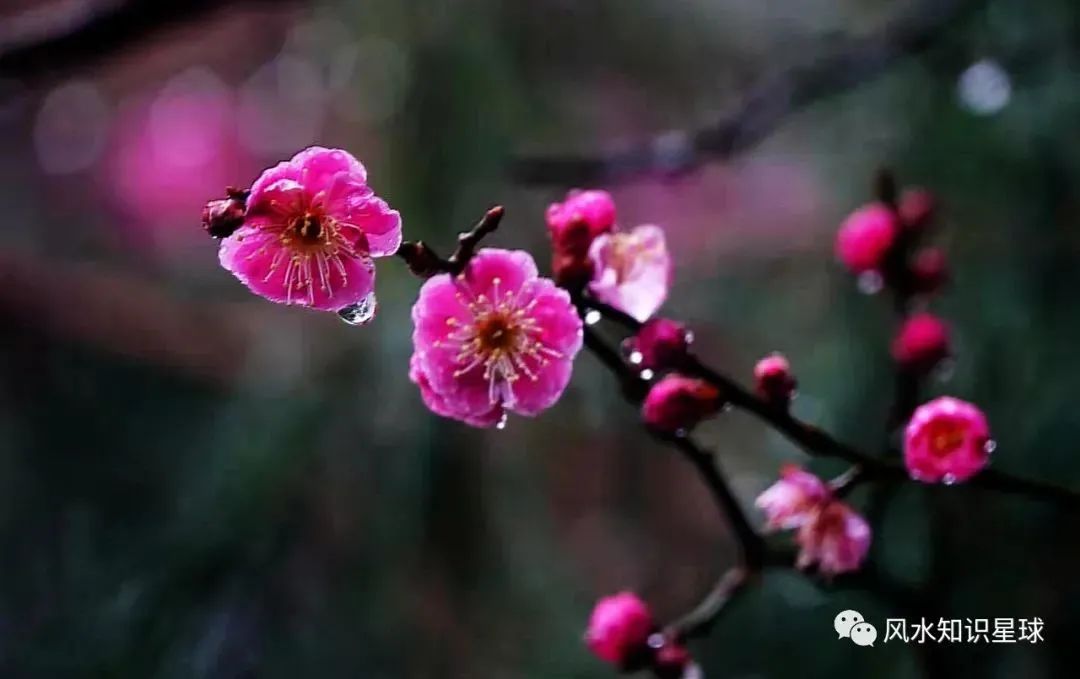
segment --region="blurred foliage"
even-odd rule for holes
[[[689,608],[734,558],[734,546],[689,469],[643,437],[605,372],[583,353],[564,400],[537,421],[513,420],[506,431],[479,432],[428,414],[406,376],[411,331],[408,312],[418,284],[394,261],[379,262],[380,317],[359,330],[302,310],[269,308],[217,268],[212,242],[145,251],[116,235],[126,217],[98,193],[98,171],[55,177],[39,172],[30,140],[35,109],[51,83],[36,81],[0,121],[0,207],[7,216],[0,255],[32,264],[5,278],[0,311],[0,675],[7,677],[610,677],[579,641],[592,600],[617,588],[637,588],[665,618]],[[801,111],[760,147],[723,167],[709,166],[683,177],[614,187],[622,221],[664,224],[681,263],[668,313],[691,320],[704,356],[740,376],[769,349],[787,352],[801,381],[798,411],[859,446],[880,451],[892,382],[887,350],[892,321],[886,301],[862,296],[831,261],[831,233],[845,212],[868,198],[873,168],[891,165],[904,180],[934,188],[948,209],[941,238],[953,260],[955,285],[933,307],[954,322],[959,355],[953,379],[932,388],[978,402],[991,417],[1000,469],[1080,487],[1080,420],[1072,413],[1080,323],[1071,294],[1080,287],[1076,188],[1080,179],[1080,5],[1070,0],[991,0],[924,55],[904,61],[881,79]],[[515,151],[589,151],[665,129],[696,125],[736,98],[755,76],[811,52],[834,34],[874,26],[900,3],[830,0],[806,3],[722,1],[358,2],[329,0],[270,22],[263,40],[220,41],[164,32],[131,49],[142,70],[105,60],[77,76],[97,80],[116,100],[153,92],[172,75],[205,64],[234,85],[307,29],[299,48],[316,61],[341,41],[384,40],[406,66],[401,102],[377,121],[330,117],[312,142],[346,146],[366,160],[376,189],[404,214],[407,236],[445,248],[493,202],[507,204],[509,218],[494,244],[530,250],[546,265],[543,207],[562,192],[509,185],[503,169]],[[1047,642],[1036,646],[941,646],[927,670],[921,648],[880,643],[873,650],[835,641],[831,621],[838,610],[856,607],[873,623],[898,615],[893,603],[870,592],[776,571],[726,613],[709,638],[693,645],[709,677],[1073,676],[1080,611],[1075,517],[1042,503],[969,490],[908,488],[881,501],[871,568],[910,585],[939,578],[936,611],[948,617],[1043,617]],[[734,412],[701,433],[718,451],[748,504],[797,449]],[[88,310],[48,283],[85,264],[121,285],[153,287],[162,297],[149,325],[122,343],[103,333],[129,306],[124,294]],[[978,116],[958,104],[958,74],[979,59],[996,60],[1012,78],[1012,99],[996,116]],[[205,306],[240,320],[242,343],[216,341],[221,324],[192,325],[176,342],[210,349],[178,354],[131,349],[169,342],[168,318]],[[240,184],[277,158],[262,154],[237,168]],[[379,91],[363,88],[374,62],[357,66],[356,102]],[[866,507],[874,492],[860,489],[853,501]],[[835,473],[836,464],[814,461],[812,469]],[[187,222],[197,230],[197,201]]]

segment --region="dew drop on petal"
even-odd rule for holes
[[[945,485],[954,485],[957,481],[957,477],[951,473],[947,473],[943,476],[942,480]]]
[[[867,271],[860,274],[857,279],[857,287],[860,292],[867,295],[873,295],[878,293],[884,288],[884,281],[882,275],[877,271]]]
[[[592,309],[586,311],[584,315],[584,323],[589,326],[594,325],[601,320],[601,315],[599,311]]]
[[[995,440],[991,439],[986,441],[984,445],[984,450],[987,454],[991,454],[996,450],[997,444]]]
[[[629,355],[628,359],[631,364],[638,365],[642,363],[643,357],[642,353],[639,351],[632,351]]]
[[[506,428],[508,420],[508,414],[505,412],[503,412],[498,422],[496,423],[495,428],[498,430],[503,430]]]
[[[654,376],[654,371],[650,369],[645,369],[640,372],[640,376],[642,380],[647,381],[651,380]]]
[[[377,309],[377,301],[374,293],[370,293],[358,302],[343,308],[337,312],[338,316],[346,323],[353,326],[360,326],[369,323],[375,316]]]

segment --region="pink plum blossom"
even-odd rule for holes
[[[929,370],[949,355],[950,347],[948,325],[938,317],[925,311],[909,317],[901,327],[892,343],[891,350],[892,355],[899,365],[908,369],[922,371]]]
[[[263,172],[251,188],[247,201],[244,225],[222,241],[219,256],[221,264],[255,293],[277,303],[296,304],[322,310],[336,311],[373,298],[375,269],[371,258],[394,254],[401,241],[401,220],[399,214],[373,193],[366,183],[366,168],[355,158],[343,150],[312,147]]]
[[[651,613],[647,605],[632,592],[623,592],[602,599],[596,604],[591,615],[585,635],[586,644],[599,658],[620,668],[626,668],[632,663],[635,655],[646,653],[648,637],[656,627]]]
[[[942,482],[951,483],[967,480],[987,465],[993,445],[986,417],[978,407],[968,402],[947,396],[940,397],[922,405],[915,410],[904,432],[904,461],[912,479],[930,483]]]
[[[666,299],[671,282],[672,264],[662,229],[653,225],[641,225],[628,232],[618,232],[602,234],[593,240],[589,253],[593,268],[593,277],[588,288],[596,298],[643,322],[653,315]]]
[[[895,240],[898,229],[896,216],[890,208],[880,203],[873,203],[860,208],[847,217],[838,231],[835,246],[838,259],[854,273],[861,273],[880,270],[885,259]]]
[[[844,502],[832,500],[819,507],[800,527],[796,535],[800,550],[797,560],[797,567],[804,569],[816,564],[821,573],[828,576],[854,571],[860,567],[868,552],[871,540],[871,529],[865,519]]]
[[[547,226],[552,243],[552,267],[555,280],[564,285],[578,288],[589,281],[592,271],[592,266],[589,260],[589,248],[595,238],[601,234],[611,231],[614,227],[616,211],[614,201],[608,192],[600,190],[575,190],[569,192],[564,202],[551,204],[546,211]]]
[[[779,480],[759,495],[754,504],[766,514],[766,529],[771,530],[788,530],[798,528],[810,521],[824,503],[831,499],[831,492],[823,481],[817,476],[793,464],[782,466]]]
[[[532,417],[555,404],[570,380],[573,359],[582,345],[582,323],[566,291],[556,287],[551,280],[539,277],[533,258],[526,252],[483,248],[473,257],[461,275],[439,274],[426,281],[412,310],[414,353],[409,376],[420,388],[424,402],[434,413],[483,428],[499,424],[507,411]]]

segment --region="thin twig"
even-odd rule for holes
[[[708,594],[688,613],[668,625],[664,635],[672,639],[683,640],[707,635],[713,625],[718,619],[721,612],[739,593],[745,590],[746,586],[757,574],[740,567],[736,567],[725,571]]]
[[[505,208],[499,204],[489,209],[473,228],[459,235],[457,249],[447,258],[443,258],[423,241],[409,241],[403,242],[396,253],[398,257],[404,260],[412,273],[420,278],[428,278],[441,273],[456,275],[462,273],[482,240],[497,229],[505,213]]]
[[[860,37],[828,38],[817,57],[800,56],[797,61],[764,76],[750,88],[739,105],[708,126],[696,129],[667,132],[646,143],[592,157],[579,155],[522,157],[512,163],[511,172],[516,181],[527,184],[578,185],[623,181],[658,172],[667,173],[686,171],[710,160],[723,160],[752,147],[778,128],[791,113],[819,100],[850,90],[879,76],[903,58],[917,54],[931,46],[957,21],[984,4],[985,0],[918,0],[889,20],[877,31]]]

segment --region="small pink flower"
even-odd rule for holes
[[[833,500],[821,506],[799,529],[796,539],[801,548],[796,563],[800,569],[808,568],[816,563],[821,573],[828,576],[854,571],[860,567],[869,550],[871,538],[871,530],[864,518],[843,502]]]
[[[622,668],[628,668],[634,661],[636,656],[641,656],[648,652],[647,641],[656,626],[648,606],[632,592],[623,592],[602,599],[596,604],[591,615],[585,635],[586,643],[595,655],[607,662]]]
[[[893,341],[891,351],[893,358],[903,367],[911,370],[924,371],[930,370],[948,355],[950,350],[948,325],[935,315],[924,312],[912,316],[904,322]]]
[[[608,192],[600,190],[575,190],[569,192],[564,203],[552,203],[547,209],[546,218],[553,251],[552,267],[555,280],[564,285],[581,286],[589,281],[593,269],[588,256],[590,246],[596,237],[613,229],[615,221],[615,203]]]
[[[896,217],[891,209],[879,202],[860,207],[845,220],[837,234],[836,245],[836,256],[854,273],[880,270],[896,237],[897,231]]]
[[[419,385],[424,403],[435,413],[483,428],[498,424],[508,411],[531,417],[555,404],[569,382],[573,359],[582,345],[582,323],[566,292],[539,275],[532,257],[526,252],[484,248],[475,255],[461,275],[441,274],[426,280],[412,309],[414,354],[410,368],[411,379]]]
[[[787,530],[801,527],[810,520],[822,505],[831,498],[831,492],[823,481],[815,475],[789,463],[781,468],[781,478],[758,496],[754,504],[766,514],[766,529],[771,530]]]
[[[914,412],[905,430],[904,439],[904,454],[905,464],[912,478],[929,483],[941,482],[952,483],[969,479],[986,466],[993,446],[986,417],[980,409],[973,404],[951,397],[940,397],[918,407]]]
[[[589,254],[593,267],[593,277],[588,289],[599,299],[643,322],[653,315],[666,299],[671,280],[671,259],[668,252],[663,231],[655,225],[642,225],[628,232],[618,232],[600,235],[592,243]]]
[[[703,380],[670,373],[652,386],[645,399],[642,408],[642,418],[646,425],[660,432],[673,433],[690,429],[703,419],[719,411],[722,405],[721,393],[715,386]]]
[[[757,392],[765,399],[776,405],[787,405],[795,390],[797,383],[791,372],[790,365],[786,357],[779,353],[774,353],[759,360],[754,369],[754,374]]]
[[[222,241],[219,256],[221,264],[254,292],[274,302],[300,305],[322,310],[336,311],[370,298],[374,288],[374,266],[371,258],[394,254],[401,241],[401,217],[367,187],[365,167],[346,151],[311,147],[267,170],[255,181],[248,195],[244,225]]]
[[[911,265],[911,273],[914,287],[918,292],[926,294],[937,292],[947,283],[949,277],[948,262],[945,252],[938,247],[928,247],[918,252]]]
[[[685,326],[673,320],[662,318],[656,318],[645,322],[635,335],[625,342],[625,348],[629,353],[631,361],[643,369],[661,369],[677,364],[687,353],[691,337]]]

